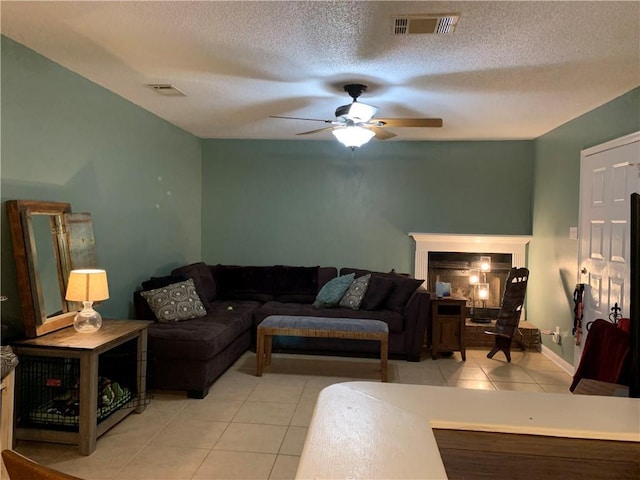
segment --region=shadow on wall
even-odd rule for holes
[[[566,269],[560,269],[559,272],[564,292],[566,298],[573,298],[573,293],[575,288],[576,282],[576,277],[575,272],[570,271]],[[568,308],[573,316],[573,312],[574,306],[570,304]]]

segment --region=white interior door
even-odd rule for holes
[[[582,329],[582,341],[574,349],[574,365],[577,369],[588,332],[586,328],[587,323],[599,318],[608,319],[613,306],[617,303],[622,316],[629,317],[630,273],[629,265],[630,243],[630,195],[634,192],[640,192],[640,132],[581,151],[579,258],[579,283],[585,283]]]

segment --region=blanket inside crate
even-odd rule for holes
[[[78,389],[74,388],[43,403],[29,412],[29,420],[34,423],[54,425],[78,425],[79,421],[79,410]],[[110,414],[123,406],[133,398],[131,391],[126,387],[120,386],[118,382],[113,382],[102,376],[99,381],[100,389],[98,393],[97,406],[97,417],[99,421],[105,418]]]

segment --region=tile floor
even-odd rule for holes
[[[187,399],[183,396],[156,393],[144,413],[130,415],[100,438],[97,443],[97,450],[90,456],[79,456],[76,447],[36,442],[18,442],[16,450],[42,463],[67,473],[87,479],[115,479],[120,480],[293,479],[317,396],[323,388],[333,383],[357,380],[379,381],[379,361],[371,359],[274,354],[272,367],[261,378],[255,377],[255,354],[247,351],[213,386],[204,400]],[[422,362],[391,360],[389,366],[389,382],[420,384],[491,390],[512,390],[563,393],[569,394],[570,375],[540,353],[529,351],[512,353],[512,364],[507,363],[500,352],[492,359],[487,359],[485,350],[467,350],[467,361],[462,363],[459,352],[450,357],[433,360],[425,355]]]

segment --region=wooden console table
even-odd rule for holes
[[[65,431],[17,426],[14,437],[20,439],[79,445],[79,452],[84,455],[88,455],[95,451],[97,438],[133,411],[141,414],[146,406],[146,381],[147,327],[152,322],[133,320],[104,320],[101,330],[90,334],[76,332],[72,326],[40,337],[18,341],[13,344],[14,351],[20,356],[50,357],[79,359],[79,418],[78,431]],[[123,407],[113,413],[98,424],[97,413],[99,355],[132,340],[136,340],[137,347],[136,370],[137,395],[131,400],[132,408]],[[18,374],[21,367],[19,363]]]
[[[440,351],[460,351],[463,361],[466,361],[465,331],[466,309],[467,298],[449,297],[436,298],[436,297],[431,299],[432,313],[432,329],[431,342],[432,358],[435,359]]]

